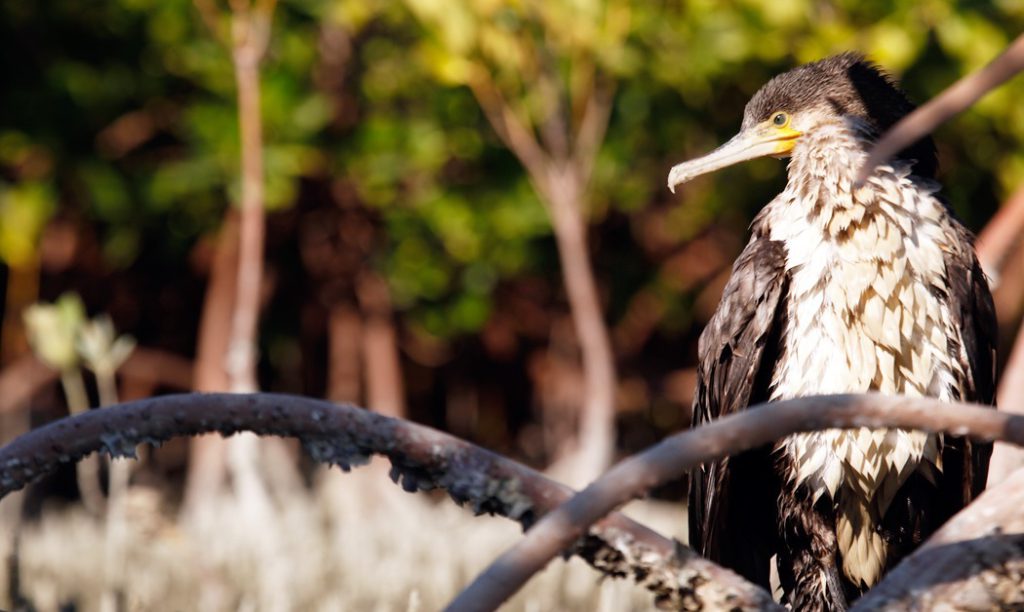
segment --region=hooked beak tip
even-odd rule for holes
[[[671,169],[668,175],[667,184],[669,191],[675,195],[676,187],[687,180],[685,177],[680,176],[679,164]]]

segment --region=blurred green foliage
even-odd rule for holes
[[[435,336],[450,337],[479,330],[495,307],[496,289],[503,280],[533,276],[557,280],[557,261],[546,215],[521,166],[498,142],[466,84],[474,70],[489,69],[502,89],[530,117],[545,112],[536,93],[537,61],[552,61],[574,88],[587,76],[574,73],[574,66],[591,65],[617,84],[613,114],[587,199],[589,216],[599,227],[626,223],[627,244],[596,243],[598,273],[609,292],[614,320],[637,289],[650,287],[667,300],[669,310],[688,318],[694,296],[660,282],[643,214],[663,209],[658,235],[670,251],[718,224],[741,236],[751,215],[780,188],[785,166],[772,160],[758,161],[696,182],[675,199],[663,188],[666,169],[674,163],[709,149],[737,130],[745,100],[772,75],[803,62],[848,49],[861,50],[899,76],[915,100],[924,100],[991,58],[1024,27],[1024,1],[982,3],[777,0],[638,2],[587,0],[394,0],[281,0],[262,81],[268,209],[282,212],[301,204],[308,184],[348,185],[382,228],[370,262],[389,279],[396,307]],[[234,81],[228,52],[212,38],[189,0],[92,0],[43,3],[0,1],[0,67],[5,81],[0,104],[0,259],[16,267],[32,254],[47,219],[56,212],[94,224],[110,268],[131,268],[146,248],[168,262],[180,262],[200,237],[220,226],[226,206],[238,196],[238,137]],[[1017,79],[938,133],[946,194],[969,224],[977,228],[1024,175],[1024,81]]]

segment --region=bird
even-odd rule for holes
[[[890,76],[861,54],[847,52],[794,68],[771,79],[746,103],[740,133],[707,155],[674,166],[668,175],[669,188],[729,165],[759,157],[789,158],[786,188],[752,219],[749,241],[736,260],[719,305],[699,338],[693,427],[753,407],[770,411],[771,402],[804,396],[872,392],[994,404],[996,324],[991,292],[973,247],[973,237],[938,192],[936,147],[929,137],[912,144],[858,183],[857,174],[877,138],[915,107]],[[795,434],[768,446],[699,466],[689,474],[689,543],[700,553],[769,589],[774,563],[782,601],[795,610],[843,610],[880,580],[882,575],[983,490],[992,446],[960,437],[905,430],[860,428]]]

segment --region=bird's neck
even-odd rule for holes
[[[866,152],[873,141],[872,134],[868,127],[855,119],[838,119],[819,126],[803,135],[793,149],[788,171],[789,179],[786,190],[791,199],[803,203],[811,209],[805,212],[824,218],[845,217],[845,213],[857,207],[854,195],[854,183],[857,171],[866,159]],[[840,223],[831,228],[834,232],[841,229]]]
[[[937,183],[911,175],[911,163],[900,160],[878,166],[862,188],[854,188],[855,178],[875,140],[875,135],[870,125],[855,118],[845,117],[817,126],[803,135],[793,150],[788,170],[789,178],[786,189],[780,197],[787,209],[784,214],[789,219],[800,218],[800,225],[806,224],[822,230],[824,238],[839,241],[847,239],[851,231],[865,221],[865,215],[871,216],[882,202],[913,216],[919,213],[935,213],[916,209],[923,203],[927,209],[937,204],[930,196],[939,189]]]

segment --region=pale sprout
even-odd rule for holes
[[[108,315],[103,315],[93,319],[82,326],[78,335],[77,346],[78,351],[86,366],[99,376],[112,376],[128,357],[134,349],[136,344],[134,339],[130,336],[126,335],[117,336],[112,321]]]
[[[51,368],[63,372],[71,370],[78,366],[79,360],[76,344],[78,334],[85,321],[85,309],[78,295],[64,294],[53,304],[34,304],[25,310],[24,320],[29,342],[38,358]]]

